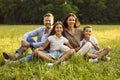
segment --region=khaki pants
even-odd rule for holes
[[[88,53],[91,47],[92,46],[90,42],[88,42],[84,45],[83,46],[76,54],[77,55],[82,55],[83,56],[87,53]]]

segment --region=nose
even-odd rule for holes
[[[47,19],[46,23],[50,23],[49,19],[48,21]]]

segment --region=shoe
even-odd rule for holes
[[[89,59],[89,62],[93,62],[94,63],[98,62],[98,59],[96,58],[94,59]]]
[[[11,61],[8,59],[4,59],[5,64],[10,64],[18,62],[16,61]]]
[[[5,59],[9,59],[9,57],[8,53],[4,52],[3,51],[3,56]]]
[[[110,57],[106,56],[100,59],[103,61],[110,61],[112,59]]]
[[[47,65],[50,67],[54,65],[54,63],[48,63]]]
[[[3,52],[3,57],[6,59],[15,60],[16,58],[14,54],[9,54],[5,52]]]
[[[66,64],[66,61],[62,61],[64,62],[61,62],[61,66],[62,65]]]

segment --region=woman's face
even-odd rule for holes
[[[84,35],[84,37],[89,38],[91,36],[92,32],[92,28],[86,28],[83,33]]]
[[[68,27],[74,27],[75,23],[75,18],[73,16],[69,16],[71,17],[68,17],[67,21]]]
[[[63,30],[63,26],[61,24],[57,24],[59,25],[56,25],[55,30],[56,34],[62,34]]]

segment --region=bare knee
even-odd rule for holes
[[[89,58],[95,58],[99,57],[95,54],[94,54],[89,53],[85,55]]]
[[[75,49],[71,49],[69,52],[70,55],[73,55],[75,53]]]
[[[108,46],[104,49],[107,50],[108,52],[111,51],[111,48],[112,47]]]

